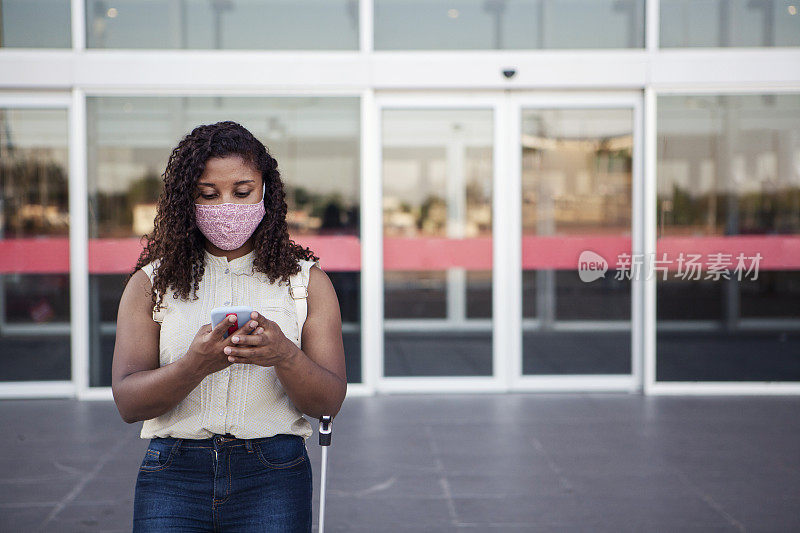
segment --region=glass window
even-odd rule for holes
[[[797,304],[800,298],[800,237],[800,94],[754,94],[750,95],[673,95],[658,97],[658,237],[656,258],[669,268],[659,274],[657,284],[657,381],[800,381],[800,315]]]
[[[0,47],[51,48],[71,48],[71,35],[70,0],[0,0]]]
[[[385,0],[374,0],[374,49],[379,50],[489,49],[583,49],[606,48],[640,48],[644,46],[644,0]]]
[[[358,50],[358,2],[354,0],[297,0],[289,2],[274,0],[114,0],[86,0],[87,48],[185,49],[253,49],[276,50],[282,49],[339,50]]]
[[[383,229],[384,241],[384,375],[389,376],[492,376],[492,231],[493,113],[491,109],[384,109],[382,115]]]
[[[100,320],[93,320],[91,344],[91,386],[110,386],[110,367],[113,356],[115,320],[126,276],[135,263],[141,248],[139,238],[152,230],[163,174],[171,151],[180,139],[198,125],[230,120],[239,122],[259,138],[278,161],[287,196],[287,219],[291,239],[310,247],[320,258],[320,266],[331,278],[341,306],[348,382],[361,382],[360,351],[360,243],[359,239],[360,153],[360,103],[357,97],[88,97],[89,255],[91,312]]]
[[[522,328],[523,374],[631,374],[630,317],[632,283],[615,268],[619,254],[631,254],[632,169],[633,151],[633,110],[629,108],[611,109],[523,109],[521,119],[522,181],[521,185],[522,243]],[[576,269],[577,261],[584,259],[585,254],[596,254],[607,262],[608,270],[603,277],[582,279]],[[558,328],[569,323],[569,330]]]
[[[68,130],[66,109],[26,109],[0,108],[0,352],[3,356],[0,366],[0,381],[30,381],[71,380],[68,185]]]
[[[800,2],[792,2],[780,0],[660,0],[660,47],[753,47],[800,46]]]

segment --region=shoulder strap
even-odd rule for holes
[[[306,284],[304,282],[302,274],[303,270],[301,264],[301,271],[290,276],[290,283],[289,292],[295,303],[297,312],[298,332],[298,342],[300,342],[302,338],[302,330],[307,314],[307,297],[308,293]]]
[[[158,323],[162,323],[166,310],[169,305],[168,301],[165,299],[162,303],[160,307],[153,306],[152,315],[153,320]],[[154,275],[154,270],[157,266],[157,262],[151,260],[151,262],[141,267],[146,274],[150,280],[152,285]]]

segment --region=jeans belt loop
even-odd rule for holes
[[[248,452],[248,453],[252,453],[253,452],[251,439],[244,439],[245,445]]]

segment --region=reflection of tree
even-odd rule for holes
[[[23,237],[39,235],[68,235],[68,189],[67,174],[62,165],[53,161],[41,161],[30,158],[14,158],[0,162],[0,196],[3,200],[1,213],[2,221],[0,228],[4,237]]]
[[[333,230],[337,232],[343,227],[342,216],[343,209],[336,202],[329,202],[324,208],[322,216],[322,222],[320,228],[321,231],[328,231]]]
[[[465,190],[467,205],[483,205],[490,202],[491,200],[485,192],[481,181],[474,179],[465,184]]]
[[[142,203],[157,203],[163,187],[163,182],[160,176],[151,170],[143,177],[131,183],[128,190],[127,196],[131,206]]]
[[[426,233],[433,234],[444,233],[446,228],[447,220],[447,205],[445,200],[437,195],[429,194],[423,201],[420,207],[420,212],[417,224],[417,228]]]
[[[94,218],[98,227],[97,234],[90,234],[90,238],[101,237],[119,237],[130,236],[130,228],[132,224],[132,213],[128,206],[125,193],[109,193],[97,190],[94,202]]]
[[[294,188],[294,202],[298,208],[303,208],[308,204],[312,203],[312,196],[306,188],[301,186],[297,186],[299,187]]]
[[[339,192],[329,193],[315,193],[301,186],[288,189],[287,200],[289,226],[302,232],[311,232],[321,234],[345,234],[358,232],[358,205],[348,205]]]
[[[163,183],[160,176],[151,170],[141,177],[131,182],[127,190],[122,192],[106,192],[98,190],[96,194],[95,206],[96,210],[96,219],[101,228],[97,237],[125,237],[130,236],[133,229],[133,217],[134,209],[137,205],[157,203],[163,187]]]
[[[800,188],[795,187],[771,191],[756,191],[737,195],[729,202],[730,197],[728,193],[713,194],[692,195],[689,190],[674,184],[671,195],[662,195],[657,199],[659,222],[668,227],[682,227],[704,233],[724,233],[725,222],[731,215],[729,205],[736,209],[739,220],[737,234],[763,234],[767,233],[794,234],[800,233]],[[708,227],[708,220],[718,221],[715,226]]]

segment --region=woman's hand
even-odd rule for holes
[[[299,350],[295,344],[284,335],[278,324],[265,318],[254,310],[251,314],[252,319],[248,324],[256,324],[257,328],[250,336],[238,332],[231,337],[233,345],[227,347],[223,350],[228,356],[228,361],[235,363],[246,363],[255,364],[266,367],[273,366],[282,366],[287,364],[292,360]]]
[[[240,336],[252,331],[255,326],[252,321],[249,321],[230,336],[223,338],[224,334],[236,320],[236,316],[228,316],[212,329],[211,324],[206,324],[200,327],[184,357],[191,362],[191,366],[204,377],[230,366],[230,362],[226,359],[226,354],[222,351],[225,347],[231,345],[231,336]]]

